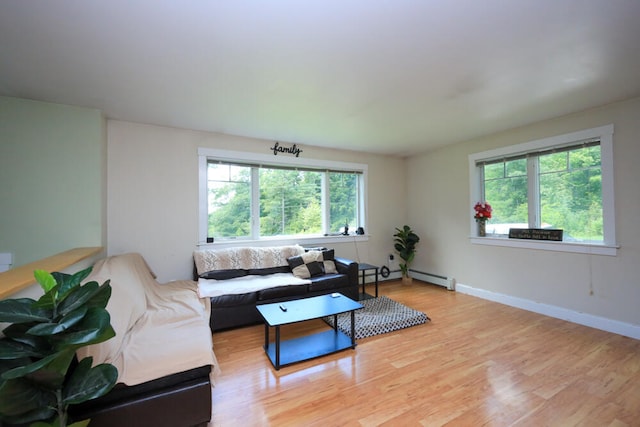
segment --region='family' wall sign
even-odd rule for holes
[[[294,155],[297,157],[304,151],[300,148],[295,144],[294,144],[290,147],[280,146],[279,142],[275,142],[274,146],[269,149],[272,150],[274,155],[276,155],[279,153],[286,153]]]

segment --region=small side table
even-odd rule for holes
[[[378,296],[378,275],[379,267],[377,266],[366,263],[359,263],[358,268],[362,275],[362,292],[360,295],[360,300],[368,299],[373,297],[365,293],[365,278],[367,270],[375,270],[375,298],[379,297]]]

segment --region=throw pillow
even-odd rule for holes
[[[338,272],[335,264],[334,257],[334,249],[328,250],[327,249],[320,251],[309,251],[315,253],[316,259],[319,262],[323,264],[324,272],[327,274],[337,274]]]
[[[300,256],[296,256],[286,259],[294,276],[303,279],[307,279],[311,277],[324,274],[323,265],[316,260],[316,254],[306,253]]]

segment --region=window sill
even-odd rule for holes
[[[199,243],[197,247],[204,248],[219,248],[243,246],[261,246],[292,245],[299,244],[303,246],[321,245],[335,243],[343,243],[369,241],[369,235],[360,235],[352,234],[346,235],[336,234],[338,235],[320,236],[292,237],[285,238],[281,237],[263,238],[258,240],[242,239],[235,239],[215,241],[214,243]]]
[[[588,244],[568,242],[557,242],[530,240],[512,239],[505,237],[492,236],[482,237],[472,236],[469,241],[473,244],[531,249],[560,252],[579,253],[612,256],[616,256],[619,246],[614,245],[594,244]]]

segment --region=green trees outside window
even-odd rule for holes
[[[603,224],[601,152],[599,143],[556,150],[552,150],[539,154],[533,153],[525,157],[483,163],[484,189],[484,199],[491,203],[493,210],[493,217],[490,225],[495,230],[500,230],[500,224],[519,224],[535,228],[559,228],[564,230],[565,240],[601,242],[604,238]],[[528,194],[532,188],[535,194]]]
[[[217,164],[209,163],[208,168],[208,236],[214,236],[222,238],[239,237],[249,237],[251,232],[251,172],[250,167],[227,164]]]
[[[328,175],[329,180],[330,212],[329,216],[330,220],[330,232],[338,231],[346,224],[350,224],[353,231],[357,225],[363,225],[358,223],[358,212],[360,188],[359,183],[359,174],[353,173],[329,172]]]
[[[505,161],[484,165],[484,200],[488,201],[493,208],[491,224],[528,224],[528,202],[527,165],[526,159],[516,159],[518,160]]]
[[[208,197],[208,236],[217,239],[251,238],[298,235],[320,235],[326,233],[338,232],[346,223],[357,226],[360,193],[359,174],[355,172],[330,171],[209,162],[207,167]],[[259,236],[253,236],[252,227],[252,212],[259,224]],[[323,216],[327,210],[328,223],[323,225]],[[254,191],[258,194],[257,198],[252,195]]]
[[[603,233],[602,179],[600,161],[600,151],[599,146],[578,149],[566,152],[549,154],[540,157],[540,170],[539,174],[540,190],[541,224],[559,225],[554,228],[563,228],[565,233],[571,238],[581,241],[603,241]]]
[[[303,234],[319,234],[322,230],[321,203],[321,188],[322,176],[319,172],[260,168],[259,173],[260,209],[260,236],[273,236]]]

